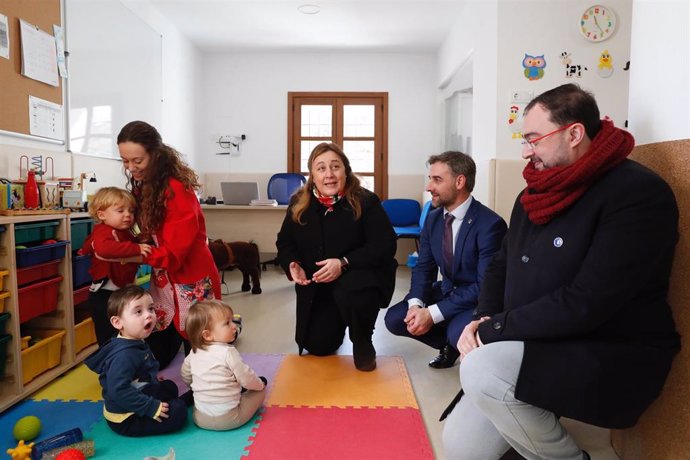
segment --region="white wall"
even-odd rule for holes
[[[635,0],[633,9],[631,55],[632,66],[630,80],[630,130],[635,137],[637,145],[663,141],[690,138],[690,34],[690,1],[661,1]]]
[[[201,92],[202,68],[202,54],[193,44],[180,33],[178,29],[148,3],[140,0],[122,0],[127,6],[163,36],[162,77],[163,108],[162,125],[158,127],[165,143],[173,146],[183,154],[192,167],[197,167],[196,160],[197,137],[202,130],[203,123],[199,122],[203,105],[199,104],[199,96]]]
[[[497,15],[499,6],[497,0],[468,1],[456,24],[440,48],[437,55],[437,109],[440,114],[443,109],[443,100],[455,91],[471,87],[473,91],[472,155],[477,165],[476,185],[473,194],[481,202],[488,203],[488,181],[489,161],[496,156],[496,136],[495,129],[496,111],[497,51],[498,42]],[[437,136],[438,143],[444,137],[439,129]]]
[[[354,91],[389,92],[388,146],[388,170],[390,176],[420,173],[419,193],[412,195],[417,199],[423,186],[424,160],[436,149],[435,57],[430,54],[312,54],[255,53],[251,54],[206,54],[203,59],[203,87],[201,98],[197,148],[197,163],[200,172],[265,173],[285,171],[287,166],[287,92],[292,91]],[[221,134],[237,135],[244,134],[248,137],[241,145],[239,156],[219,156],[214,154],[222,150],[216,142]]]
[[[616,11],[619,28],[609,40],[596,44],[587,41],[579,33],[578,20],[582,12],[593,3],[587,0],[568,0],[550,1],[542,0],[502,1],[491,0],[485,2],[469,1],[455,26],[438,52],[439,106],[452,90],[468,85],[466,67],[471,68],[474,107],[473,154],[478,170],[474,195],[481,201],[487,202],[489,161],[493,158],[520,159],[521,139],[513,138],[507,121],[514,91],[523,91],[534,96],[559,85],[572,81],[593,92],[599,104],[602,114],[612,117],[617,125],[623,127],[628,115],[628,94],[629,72],[622,70],[630,55],[630,27],[632,12],[632,0],[610,0],[605,3]],[[545,55],[547,64],[543,79],[531,81],[525,78],[522,63],[525,53],[532,55]],[[570,53],[574,64],[580,64],[588,69],[581,78],[565,78],[565,68],[559,56],[564,50]],[[608,78],[601,78],[597,72],[599,55],[607,48],[613,57],[614,73]],[[524,108],[524,102],[518,106]]]

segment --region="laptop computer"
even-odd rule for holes
[[[251,201],[259,198],[258,182],[221,182],[221,190],[223,198],[223,204],[228,205],[249,205]]]

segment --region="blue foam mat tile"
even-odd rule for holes
[[[33,415],[41,420],[42,427],[39,435],[33,442],[38,442],[77,427],[81,429],[84,434],[91,429],[95,423],[102,419],[102,402],[78,401],[43,401],[25,400],[0,414],[0,452],[4,452],[9,448],[16,447],[17,442],[12,435],[12,431],[16,422],[24,416]]]
[[[191,409],[186,426],[180,432],[152,437],[134,438],[126,437],[116,434],[110,429],[105,420],[101,419],[85,437],[94,440],[96,451],[95,459],[99,459],[140,460],[147,456],[164,456],[171,447],[175,450],[176,458],[181,459],[212,459],[216,458],[233,459],[239,459],[246,452],[247,448],[253,441],[253,431],[260,419],[257,415],[243,426],[234,430],[226,431],[209,431],[198,428],[192,421]]]

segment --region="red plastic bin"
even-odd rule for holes
[[[53,278],[35,283],[18,289],[19,318],[21,324],[38,316],[55,311],[57,307],[58,294],[60,282],[64,279],[61,275]]]
[[[73,291],[73,305],[76,306],[83,303],[87,301],[89,297],[90,289],[91,285],[88,285],[81,288],[77,289]]]
[[[60,259],[24,268],[20,268],[16,270],[17,278],[17,283],[20,287],[39,280],[42,280],[59,275],[59,267]]]

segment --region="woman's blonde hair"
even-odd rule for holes
[[[219,317],[223,317],[229,313],[231,318],[234,312],[230,306],[218,300],[204,300],[196,303],[189,308],[185,322],[185,329],[193,350],[195,352],[199,349],[205,350],[209,344],[203,339],[203,332],[210,329],[214,320]]]
[[[91,201],[89,203],[89,214],[95,219],[101,221],[96,214],[100,211],[104,211],[111,206],[123,203],[129,205],[132,209],[136,208],[136,201],[134,196],[127,190],[116,187],[103,187],[98,190]]]
[[[315,159],[319,156],[329,151],[333,152],[340,158],[344,165],[346,174],[346,181],[343,193],[345,198],[353,210],[355,221],[361,216],[361,207],[359,197],[363,190],[359,180],[352,170],[349,160],[340,146],[334,143],[328,143],[324,142],[317,145],[312,151],[308,160],[309,177],[305,185],[296,192],[293,198],[294,202],[291,213],[291,218],[295,223],[302,224],[301,217],[308,207],[312,198],[312,191],[314,187],[312,166]]]

